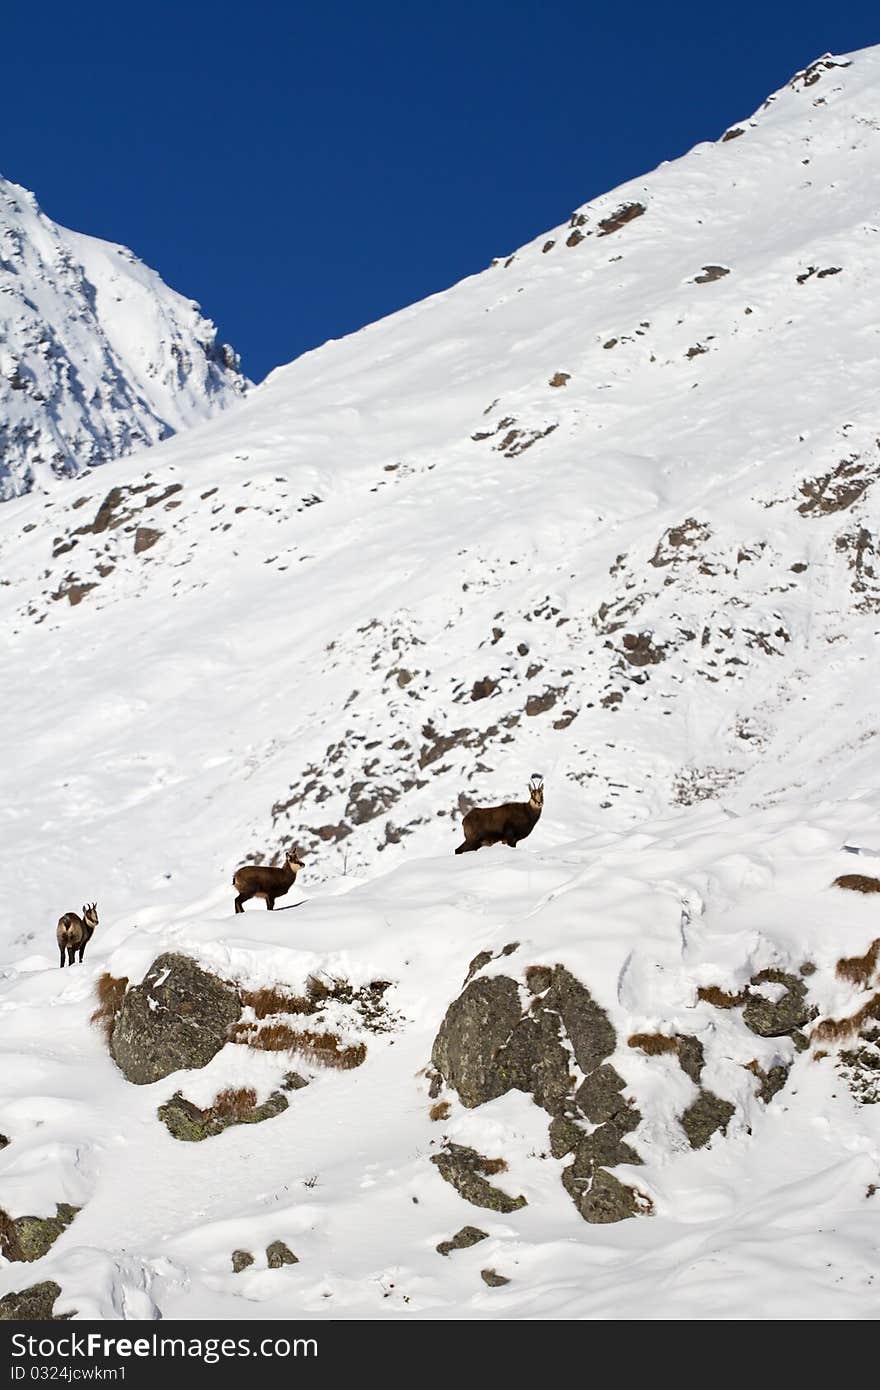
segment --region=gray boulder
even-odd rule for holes
[[[641,1214],[646,1210],[645,1199],[639,1197],[636,1191],[602,1168],[597,1168],[589,1178],[578,1177],[573,1166],[563,1170],[562,1181],[584,1219],[593,1224],[610,1224]]]
[[[53,1310],[55,1302],[62,1292],[60,1286],[53,1281],[45,1281],[15,1292],[6,1293],[0,1300],[0,1320],[27,1321],[68,1320],[75,1316],[74,1312],[55,1314]]]
[[[488,1234],[480,1229],[466,1224],[454,1236],[447,1240],[439,1243],[436,1247],[437,1252],[444,1256],[448,1256],[453,1251],[470,1247],[488,1238]]]
[[[533,1001],[525,1014],[516,981],[504,976],[472,979],[447,1011],[433,1047],[432,1062],[444,1080],[456,1090],[464,1105],[472,1108],[516,1088],[528,1094],[550,1114],[549,1147],[555,1159],[574,1153],[574,1160],[562,1178],[584,1219],[608,1222],[645,1210],[631,1190],[600,1167],[642,1161],[623,1137],[638,1126],[642,1116],[622,1095],[626,1082],[606,1060],[616,1047],[616,1034],[609,1018],[582,983],[563,966],[530,966],[525,976]],[[451,1143],[431,1161],[468,1201],[504,1212],[524,1203],[525,1198],[512,1198],[486,1181],[482,1157],[474,1151]],[[571,1052],[586,1078],[575,1094],[575,1079],[571,1074]],[[586,1134],[580,1114],[597,1126]],[[482,968],[479,955],[471,967]]]
[[[80,1209],[67,1204],[56,1204],[56,1215],[51,1217],[41,1217],[26,1215],[13,1219],[0,1208],[0,1253],[11,1262],[33,1262],[43,1257],[74,1219]]]
[[[551,982],[524,1017],[517,983],[506,976],[473,979],[448,1009],[432,1048],[432,1064],[469,1109],[516,1089],[533,1094],[535,1101],[555,1116],[575,1107],[569,1100],[575,1084],[569,1070],[569,1053],[561,1037],[564,1030],[579,1067],[588,1075],[615,1049],[616,1035],[608,1017],[586,989],[563,965],[542,969],[541,983]]]
[[[475,1205],[506,1214],[525,1206],[527,1202],[524,1196],[513,1197],[487,1181],[485,1174],[493,1174],[504,1169],[507,1165],[495,1160],[488,1160],[475,1150],[449,1141],[441,1152],[432,1157],[431,1161],[438,1169],[440,1175],[456,1189],[464,1199]]]
[[[112,1056],[128,1080],[136,1084],[149,1084],[179,1070],[203,1068],[226,1042],[229,1028],[241,1015],[241,1002],[237,990],[202,968],[188,957],[167,952],[156,959],[141,984],[129,989],[125,995],[111,1035],[110,1048]]]
[[[595,1124],[601,1124],[610,1119],[625,1107],[621,1094],[626,1084],[624,1080],[610,1064],[603,1062],[582,1084],[576,1094],[577,1103],[588,1119]]]
[[[771,1001],[751,992],[743,1010],[743,1021],[750,1030],[762,1037],[775,1037],[789,1034],[800,1028],[814,1016],[815,1011],[807,1001],[807,988],[803,981],[796,976],[776,969],[767,969],[756,975],[750,983],[752,987],[767,983],[782,985],[785,991],[777,1001]]]
[[[299,1262],[298,1258],[282,1240],[276,1240],[266,1247],[267,1265],[269,1269],[278,1269],[286,1265],[293,1265]]]
[[[719,1097],[707,1089],[701,1089],[697,1098],[681,1116],[680,1121],[692,1148],[696,1149],[704,1147],[716,1132],[726,1133],[727,1125],[735,1113],[735,1107],[729,1102]]]
[[[497,1059],[498,1053],[520,1021],[522,1011],[517,986],[513,980],[505,976],[473,979],[448,1009],[432,1048],[432,1061],[447,1083],[455,1088],[464,1106],[472,1108],[504,1094],[515,1084]]]
[[[544,1006],[558,1010],[572,1046],[577,1063],[582,1072],[589,1074],[613,1053],[616,1043],[615,1031],[605,1011],[595,1002],[587,989],[563,965],[557,965],[553,972],[553,984],[543,998]]]

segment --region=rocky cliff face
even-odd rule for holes
[[[247,385],[234,350],[218,341],[213,324],[201,315],[198,305],[171,290],[126,248],[67,230],[47,218],[29,191],[0,178],[0,502],[126,454],[203,420],[242,396]]]

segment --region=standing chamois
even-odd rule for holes
[[[250,865],[242,866],[235,872],[232,882],[238,894],[235,900],[235,914],[243,912],[245,902],[254,897],[263,897],[268,910],[273,910],[276,899],[286,894],[295,881],[298,873],[304,866],[298,855],[297,846],[285,852],[285,864],[281,867]]]
[[[93,934],[99,920],[96,903],[83,905],[82,918],[74,912],[65,913],[59,920],[56,932],[56,938],[60,953],[60,968],[65,966],[65,950],[67,953],[67,964],[73,966],[75,953],[79,951],[79,962],[82,963],[85,949]]]
[[[540,818],[543,806],[543,794],[542,779],[534,773],[529,783],[529,801],[525,803],[510,802],[499,806],[472,809],[464,816],[462,824],[465,840],[456,850],[456,854],[472,851],[500,842],[512,847],[531,833]]]

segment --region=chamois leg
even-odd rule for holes
[[[60,945],[60,968],[64,968],[65,962],[65,949],[64,945]]]
[[[274,910],[274,905],[275,899],[267,894],[265,898],[267,910]]]
[[[235,900],[235,914],[242,913],[244,909],[244,897],[240,893]]]
[[[82,963],[85,949],[87,943],[83,942],[79,948],[79,963]]]
[[[68,961],[68,965],[71,966],[75,963],[76,946],[68,946],[67,949]]]

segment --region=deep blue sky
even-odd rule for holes
[[[452,283],[565,218],[576,205],[720,132],[822,51],[846,51],[880,41],[877,0],[741,0],[731,5],[655,0],[441,0],[434,4],[393,0],[277,0],[128,3],[124,0],[22,0],[4,7],[0,55],[0,172],[32,189],[49,215],[68,226],[129,245],[176,289],[199,300],[256,380],[280,363]]]

